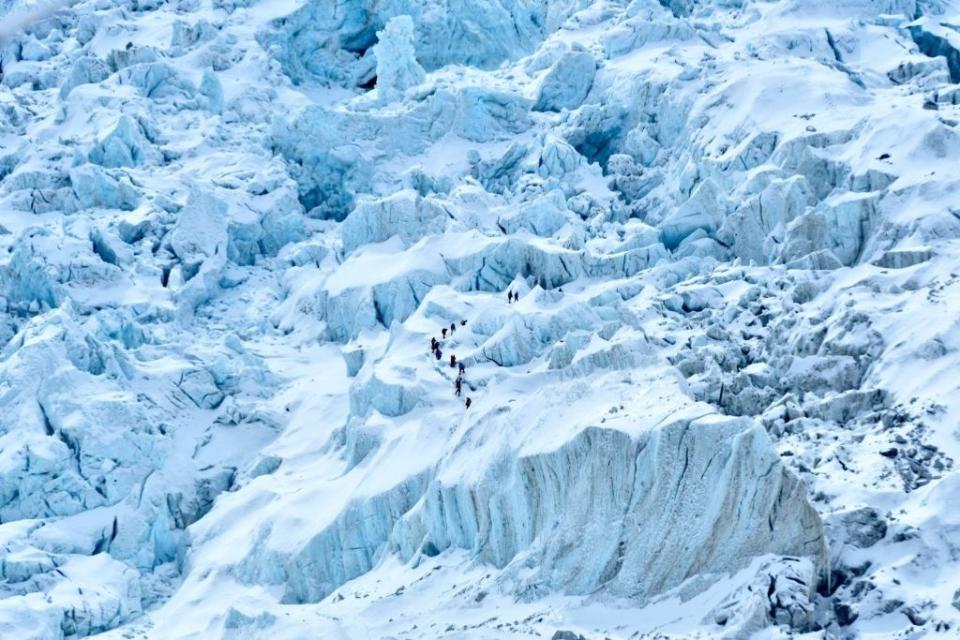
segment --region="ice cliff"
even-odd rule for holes
[[[761,638],[952,637],[960,628],[958,485],[960,238],[960,5],[946,0],[278,0],[0,0],[0,637],[26,640],[391,638]]]

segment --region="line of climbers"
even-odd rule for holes
[[[450,367],[458,369],[458,374],[454,384],[455,388],[455,396],[461,397],[465,371],[465,366],[462,361],[458,363],[455,354],[450,354]],[[440,345],[442,343],[432,336],[431,341],[431,350],[437,362],[441,361],[443,354]],[[448,333],[452,337],[456,331],[456,324],[452,322],[448,328],[442,328],[441,335],[443,340],[447,339]],[[468,410],[472,404],[471,398],[467,397],[465,401],[465,406]],[[460,321],[460,326],[464,326],[468,323],[466,319]]]
[[[454,384],[456,397],[461,397],[465,373],[465,366],[463,362],[458,363],[455,354],[451,354],[449,359],[450,367],[458,369],[458,374]],[[437,362],[441,361],[444,356],[440,347],[441,343],[434,337],[431,338],[430,348]],[[448,336],[452,337],[456,331],[456,323],[451,323],[449,328],[445,327],[441,330],[441,339],[445,340]],[[519,301],[519,293],[509,289],[507,295],[509,305]],[[471,398],[467,397],[465,401],[465,406],[468,410],[472,404]],[[466,319],[460,321],[460,326],[464,326],[468,323]]]

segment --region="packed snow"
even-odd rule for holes
[[[943,638],[960,636],[960,241],[960,3],[948,0],[0,0],[0,639],[404,639]]]

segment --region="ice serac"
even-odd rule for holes
[[[442,232],[445,227],[447,215],[435,201],[422,197],[411,190],[404,190],[382,199],[361,201],[344,222],[341,234],[345,251],[351,252],[361,246],[385,241],[394,236],[398,236],[406,245],[411,245],[425,235]]]
[[[559,111],[565,108],[573,109],[579,106],[587,96],[592,85],[597,63],[587,51],[571,51],[563,55],[548,72],[539,88],[535,109],[542,111]]]
[[[397,0],[374,2],[367,0],[336,0],[332,2],[310,2],[259,37],[263,42],[272,43],[285,71],[295,82],[318,81],[331,84],[363,83],[367,72],[369,51],[378,41],[377,32],[398,16],[409,16],[416,27],[415,40],[417,57],[429,71],[450,64],[461,64],[489,68],[529,53],[584,2],[580,0],[551,0],[547,2],[531,2],[527,0],[485,0],[478,2],[455,0],[416,2]]]
[[[820,578],[813,563],[807,558],[778,558],[760,557],[742,573],[753,574],[748,582],[732,593],[706,615],[703,622],[711,627],[717,637],[731,640],[756,634],[772,624],[782,625],[800,631],[813,631],[816,627],[815,592]]]
[[[34,593],[17,597],[6,597],[0,601],[0,632],[6,637],[15,637],[24,640],[49,640],[53,638],[84,637],[110,630],[130,620],[142,612],[136,571],[106,554],[58,562],[51,568],[67,578],[66,584],[56,584],[45,593]],[[43,575],[19,576],[15,574],[5,577],[14,584],[30,580],[43,580]],[[18,558],[9,556],[9,563],[16,565]]]
[[[385,102],[391,102],[402,95],[405,90],[422,82],[425,76],[424,70],[417,61],[413,45],[414,37],[414,24],[409,16],[398,16],[389,20],[383,30],[377,32],[378,42],[372,49],[377,60],[377,89],[380,99]]]
[[[109,171],[93,164],[87,164],[75,168],[70,171],[70,180],[77,207],[82,209],[96,207],[126,210],[133,210],[140,203],[140,197],[135,186],[130,181],[129,177],[118,171]]]
[[[711,417],[653,427],[636,437],[611,429],[590,427],[554,451],[502,459],[483,472],[479,483],[455,482],[442,469],[422,500],[398,525],[393,540],[405,558],[427,549],[465,548],[496,567],[507,567],[501,582],[518,594],[531,597],[558,590],[573,594],[590,594],[601,588],[619,596],[645,598],[671,589],[694,575],[737,570],[762,553],[810,557],[821,571],[825,568],[825,545],[819,517],[807,501],[803,484],[781,463],[764,431],[749,421]],[[585,538],[591,541],[587,547],[577,543]]]
[[[389,553],[397,552],[402,559],[420,562],[447,550],[464,549],[478,560],[502,570],[497,579],[500,590],[528,600],[556,591],[572,594],[606,593],[644,600],[700,575],[738,571],[763,554],[805,557],[809,567],[802,572],[810,590],[826,567],[826,549],[820,519],[807,500],[803,484],[781,463],[763,429],[747,420],[712,416],[672,422],[631,433],[603,427],[588,427],[554,450],[519,456],[499,454],[481,468],[465,468],[466,458],[445,461],[435,475],[420,473],[382,493],[352,500],[335,519],[293,556],[256,547],[244,561],[240,573],[251,577],[273,564],[283,568],[286,602],[314,602],[326,597],[346,582],[369,571]],[[364,445],[367,456],[380,445]],[[688,595],[704,588],[688,584]],[[592,542],[587,548],[577,542],[586,538]]]
[[[139,166],[144,164],[157,162],[161,159],[161,155],[147,137],[141,124],[129,116],[121,116],[113,130],[104,137],[89,154],[90,161],[104,167],[114,167]]]

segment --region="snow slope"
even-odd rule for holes
[[[385,0],[80,0],[74,3],[0,1],[0,638],[215,638],[886,638],[955,637],[960,631],[960,479],[954,461],[960,453],[960,243],[960,5],[944,0]],[[456,397],[450,355],[465,365],[463,395]]]

